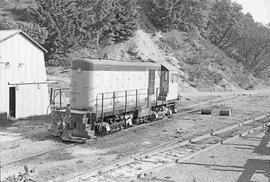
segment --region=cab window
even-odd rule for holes
[[[164,81],[167,81],[168,79],[168,72],[165,72],[164,70],[163,75]]]

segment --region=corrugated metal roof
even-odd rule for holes
[[[10,38],[18,34],[21,34],[33,43],[39,48],[45,52],[46,52],[48,51],[37,42],[21,30],[0,30],[0,43],[1,43]]]

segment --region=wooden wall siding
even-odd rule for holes
[[[8,84],[25,83],[42,82],[46,82],[46,72],[45,68],[44,55],[43,51],[34,44],[28,39],[21,34],[18,34],[8,39],[0,44],[0,49],[1,61],[10,63],[9,69],[1,69],[0,74],[0,111],[4,111],[9,112],[9,87],[16,86],[16,118],[26,117],[36,115],[42,115],[47,113],[47,108],[49,104],[48,92],[48,88],[46,84],[40,85],[35,84],[33,85],[10,85]]]

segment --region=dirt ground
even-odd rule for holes
[[[269,145],[270,133],[268,132],[264,132],[258,134],[250,135],[246,137],[237,139],[228,143],[222,145],[211,150],[206,153],[203,153],[187,161],[181,163],[173,167],[167,168],[152,174],[141,180],[137,180],[137,182],[149,181],[154,182],[160,181],[175,182],[246,182],[269,182],[270,176],[270,154]]]
[[[187,94],[183,96],[183,106],[192,105],[196,103],[223,96],[234,95],[241,95],[238,98],[219,105],[213,108],[213,114],[208,116],[203,116],[198,113],[186,114],[181,114],[173,118],[154,122],[146,125],[142,125],[124,130],[120,132],[90,140],[86,144],[80,145],[73,145],[69,143],[63,143],[56,138],[49,135],[47,131],[50,121],[45,117],[37,117],[29,118],[24,120],[12,121],[0,125],[0,134],[1,162],[4,166],[2,168],[2,180],[23,170],[23,166],[27,165],[30,169],[34,169],[32,176],[35,180],[41,182],[67,175],[77,173],[97,167],[120,159],[126,156],[137,153],[168,141],[177,139],[184,140],[196,136],[214,129],[218,129],[230,124],[233,124],[267,112],[269,111],[270,94],[270,90],[261,90],[256,92],[220,93],[213,94],[205,93],[195,95]],[[61,148],[66,146],[66,149],[60,150],[33,158],[34,159],[22,160],[13,164],[9,163],[34,155]],[[231,109],[233,113],[231,117],[219,117],[217,112],[221,109]],[[178,134],[177,129],[183,129],[186,133]]]

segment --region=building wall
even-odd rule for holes
[[[5,66],[1,64],[0,67],[0,111],[6,111],[7,105],[6,98],[8,97],[7,93],[8,95],[7,89],[8,91],[7,82],[7,73],[6,75],[7,69],[6,71]]]
[[[47,84],[27,84],[30,83],[46,82],[46,72],[45,68],[44,55],[43,51],[22,35],[18,34],[13,37],[8,39],[0,44],[0,49],[1,61],[10,63],[10,67],[8,68],[1,69],[0,74],[0,82],[1,86],[0,91],[0,110],[4,111],[9,112],[9,87],[16,87],[16,118],[26,117],[34,115],[41,115],[47,113],[47,108],[49,104],[48,89]],[[23,85],[17,85],[17,83],[21,83]]]

